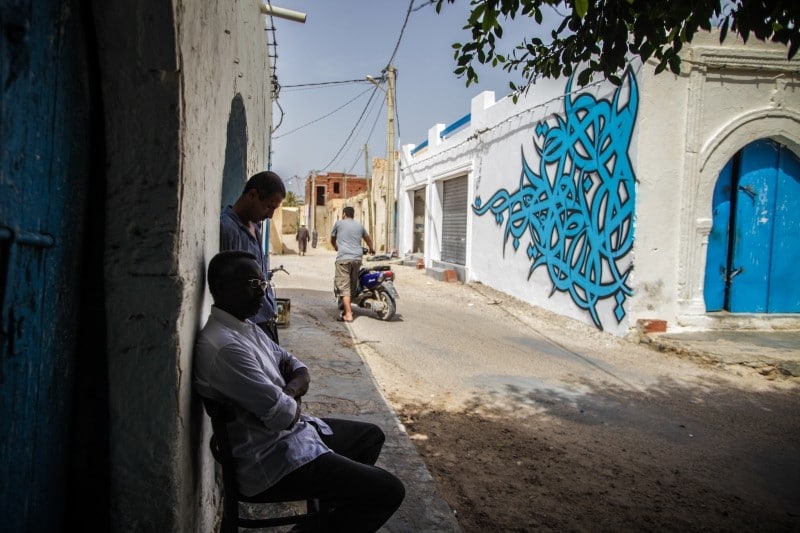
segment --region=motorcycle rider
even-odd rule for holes
[[[335,223],[331,231],[330,242],[337,254],[335,264],[334,286],[336,295],[341,297],[344,308],[338,320],[345,322],[353,322],[353,317],[351,303],[358,285],[358,274],[361,267],[363,258],[362,239],[366,243],[370,254],[374,254],[372,238],[362,224],[354,219],[354,208],[350,206],[343,207],[342,218]]]

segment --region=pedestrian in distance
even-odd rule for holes
[[[335,222],[331,232],[330,242],[337,254],[335,261],[334,287],[336,296],[342,298],[343,310],[339,318],[340,321],[353,322],[353,317],[351,304],[358,285],[358,274],[362,264],[363,254],[362,239],[366,243],[370,254],[374,254],[373,242],[369,234],[362,224],[354,219],[354,207],[348,206],[343,208],[342,219]]]
[[[298,243],[299,255],[303,256],[306,255],[307,247],[308,243],[310,239],[310,235],[308,230],[304,224],[301,224],[297,232],[296,236],[296,240]]]
[[[266,280],[270,280],[272,275],[269,271],[269,255],[265,254],[262,242],[264,220],[270,219],[282,203],[286,195],[286,188],[279,175],[271,171],[264,171],[256,174],[248,179],[241,194],[234,204],[223,208],[220,219],[220,251],[231,250],[245,250],[255,255],[262,269],[262,277]],[[263,296],[261,306],[253,319],[275,343],[279,343],[277,323],[278,306],[272,291],[267,291]]]
[[[193,368],[194,388],[200,396],[233,405],[236,417],[228,426],[241,492],[255,501],[274,501],[275,496],[287,496],[294,500],[318,499],[328,512],[328,532],[376,532],[398,509],[405,496],[404,484],[395,475],[375,465],[385,441],[384,431],[375,424],[347,419],[313,417],[302,409],[302,398],[308,391],[311,377],[306,365],[273,341],[250,318],[260,310],[266,281],[258,257],[245,251],[230,250],[218,253],[210,261],[207,272],[208,286],[214,301],[210,314],[197,339]]]

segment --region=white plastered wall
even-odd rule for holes
[[[246,117],[246,173],[266,169],[271,113],[265,21],[258,1],[210,2],[195,0],[168,2],[149,0],[139,2],[133,11],[128,3],[112,0],[95,4],[105,120],[107,157],[106,298],[108,329],[111,530],[116,532],[193,531],[204,533],[214,530],[219,500],[202,407],[192,395],[191,365],[195,337],[211,306],[204,283],[207,261],[218,251],[221,184],[228,140],[226,132],[234,98],[241,97]]]
[[[597,310],[606,331],[622,335],[632,330],[640,319],[665,320],[669,329],[725,327],[784,327],[797,323],[795,316],[722,316],[706,313],[703,298],[706,244],[711,222],[711,196],[720,170],[737,151],[750,142],[767,136],[796,150],[800,141],[798,75],[800,60],[786,61],[786,47],[753,41],[745,45],[730,36],[723,46],[715,33],[697,35],[693,46],[684,49],[683,75],[677,76],[667,72],[656,75],[650,63],[636,68],[640,104],[628,153],[636,178],[636,195],[633,249],[620,267],[634,266],[627,283],[633,293],[624,302],[624,315],[618,323],[613,298],[600,302]],[[496,102],[492,93],[479,94],[471,101],[471,123],[451,138],[442,140],[439,135],[446,125],[437,123],[429,132],[427,148],[412,155],[413,145],[405,145],[401,160],[399,220],[401,251],[409,250],[413,237],[413,190],[426,187],[425,261],[428,268],[441,257],[441,185],[444,180],[464,174],[468,175],[471,206],[478,197],[485,201],[497,189],[515,190],[520,180],[522,154],[530,166],[539,164],[532,142],[537,122],[563,114],[565,80],[539,82],[515,104],[508,97]],[[527,302],[582,321],[588,321],[587,315],[566,292],[551,292],[552,284],[544,268],[535,269],[530,276],[523,237],[516,251],[510,238],[504,244],[503,225],[492,224],[490,216],[478,216],[469,208],[465,280],[482,282]],[[608,82],[581,89],[600,99],[611,100]]]
[[[788,146],[799,154],[800,130],[800,60],[786,61],[786,48],[751,40],[746,46],[730,35],[724,45],[720,45],[716,34],[699,34],[686,53],[682,77],[666,73],[654,75],[652,65],[646,65],[643,71],[637,175],[640,181],[637,202],[634,285],[636,293],[630,307],[631,319],[663,319],[670,330],[791,327],[799,321],[792,315],[733,315],[725,313],[706,313],[703,295],[707,242],[711,227],[712,194],[720,171],[739,149],[758,139],[770,138]]]
[[[471,207],[479,197],[484,203],[499,189],[516,190],[520,185],[523,155],[530,166],[539,164],[533,141],[537,123],[563,113],[566,80],[548,80],[540,83],[516,103],[508,97],[496,102],[493,93],[481,93],[472,100],[470,124],[446,139],[439,138],[445,124],[437,124],[429,131],[426,148],[412,155],[413,146],[405,146],[401,163],[399,222],[401,250],[406,251],[411,247],[413,236],[413,191],[426,188],[425,239],[425,267],[435,266],[441,258],[442,188],[446,180],[466,176],[468,180],[468,202]],[[562,292],[551,293],[552,286],[546,268],[537,268],[529,278],[531,263],[527,255],[528,234],[523,235],[515,251],[510,239],[504,242],[505,218],[499,226],[491,214],[478,215],[470,206],[467,211],[466,263],[463,267],[465,281],[479,281],[528,302],[580,320],[588,320],[584,312],[575,306],[569,294]],[[593,94],[608,93],[610,84],[596,84],[588,89]],[[609,309],[601,309],[602,314],[612,313]]]

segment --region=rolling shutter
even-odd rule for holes
[[[443,211],[442,234],[442,261],[453,263],[459,265],[465,265],[466,255],[466,240],[468,197],[468,180],[467,176],[457,178],[445,181],[443,185]]]

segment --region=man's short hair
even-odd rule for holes
[[[258,193],[261,200],[275,193],[280,193],[285,199],[286,193],[286,189],[282,180],[278,174],[272,171],[264,171],[256,174],[249,178],[244,187],[243,194],[245,194],[251,189],[255,189]]]
[[[226,250],[220,252],[213,257],[209,263],[208,268],[207,277],[209,289],[212,295],[215,300],[228,279],[233,276],[240,266],[240,261],[244,259],[249,259],[258,262],[257,256],[249,252],[240,250]]]
[[[343,208],[343,214],[349,218],[354,218],[354,208],[351,206],[347,206]]]

